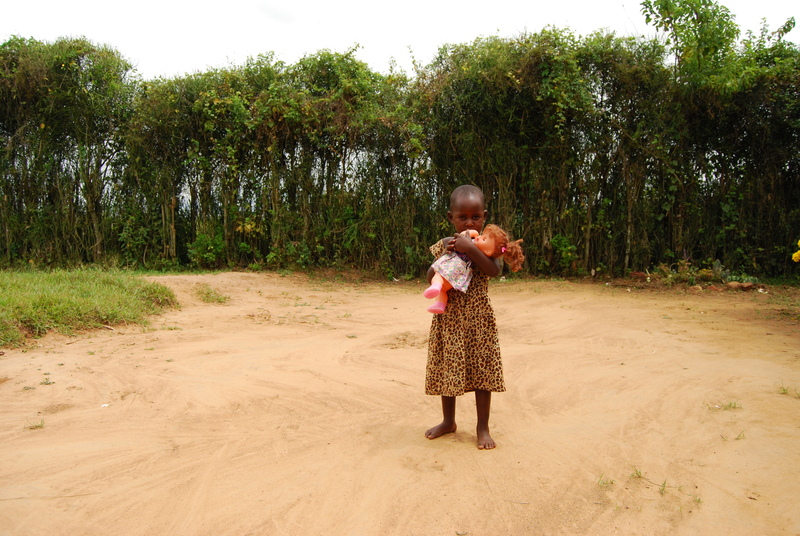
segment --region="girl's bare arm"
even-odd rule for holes
[[[476,247],[471,238],[460,235],[453,236],[453,249],[459,252],[466,253],[477,268],[490,277],[496,277],[501,271],[502,265],[498,263],[493,259],[487,256]]]

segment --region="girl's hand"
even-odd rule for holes
[[[496,277],[501,272],[502,264],[484,254],[474,243],[468,232],[463,234],[456,234],[447,245],[448,251],[454,251],[466,253],[475,264],[476,267],[490,277]]]
[[[455,234],[450,244],[454,250],[459,252],[466,253],[470,251],[470,248],[474,248],[474,243],[467,233],[462,234]]]

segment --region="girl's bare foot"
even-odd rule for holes
[[[425,432],[425,437],[429,439],[434,439],[441,436],[445,434],[452,433],[456,432],[457,427],[454,422],[443,422],[438,425],[430,429]]]
[[[496,443],[494,441],[491,437],[488,429],[484,430],[477,429],[477,436],[478,440],[477,443],[478,449],[484,450],[493,449],[496,447]]]

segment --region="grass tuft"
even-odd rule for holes
[[[208,303],[226,303],[230,298],[230,297],[221,293],[206,283],[196,285],[195,293],[201,301]]]
[[[711,410],[723,410],[728,411],[733,410],[742,409],[742,406],[736,401],[732,401],[725,403],[719,402],[716,404],[706,404],[707,408]]]
[[[0,271],[0,347],[22,346],[29,337],[39,338],[52,330],[67,334],[80,330],[125,323],[147,324],[147,316],[159,313],[165,309],[178,306],[176,297],[170,289],[162,285],[145,281],[135,275],[121,271],[92,269],[58,270],[48,272],[20,272]]]
[[[605,478],[605,473],[602,473],[599,478],[597,482],[599,486],[604,487],[611,487],[615,482],[615,480],[607,478]]]
[[[44,428],[45,423],[44,419],[40,419],[38,422],[32,423],[28,421],[29,426],[27,427],[31,430],[40,429]]]

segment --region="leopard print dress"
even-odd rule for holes
[[[426,369],[425,391],[427,395],[458,396],[471,391],[479,390],[503,392],[505,388],[495,316],[488,294],[488,276],[473,266],[473,276],[466,293],[451,289],[448,295],[448,304],[444,313],[433,315],[428,346],[428,357]],[[444,241],[439,241],[429,249],[436,259],[445,253]]]

